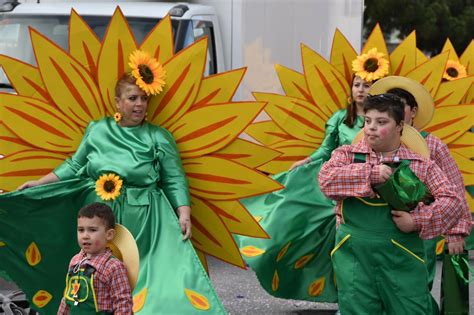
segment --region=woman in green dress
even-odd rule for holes
[[[308,157],[294,163],[288,171],[275,175],[274,178],[286,187],[273,193],[242,200],[244,204],[255,217],[260,218],[259,222],[269,235],[271,239],[254,239],[243,237],[237,237],[240,249],[251,245],[256,256],[244,256],[248,265],[254,270],[262,286],[272,295],[279,297],[303,300],[333,302],[337,301],[337,294],[334,282],[334,275],[329,254],[334,245],[336,221],[334,211],[334,203],[322,194],[317,183],[317,176],[322,163],[329,160],[332,151],[342,145],[350,144],[363,125],[363,104],[372,83],[354,75],[351,87],[351,97],[347,108],[334,113],[326,123],[325,137],[320,147]]]
[[[98,201],[105,202],[111,206],[119,223],[127,227],[136,239],[140,255],[140,271],[134,294],[134,312],[140,314],[192,314],[199,313],[222,314],[226,313],[213,287],[191,244],[190,196],[187,182],[175,141],[166,129],[151,124],[146,121],[148,95],[139,88],[134,77],[126,74],[117,82],[116,95],[117,114],[114,119],[109,117],[90,123],[76,153],[53,171],[40,179],[23,184],[16,192],[0,195],[0,239],[5,248],[0,248],[0,266],[26,293],[38,311],[45,314],[56,313],[64,288],[64,273],[67,269],[69,260],[77,250],[75,228],[77,212],[83,205]]]

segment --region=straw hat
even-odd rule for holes
[[[131,233],[123,225],[117,224],[115,226],[115,235],[113,240],[106,245],[111,249],[114,256],[122,261],[126,267],[129,281],[132,290],[135,288],[137,281],[139,270],[139,254],[135,239]]]
[[[404,90],[413,95],[418,105],[417,113],[413,120],[414,126],[420,130],[421,130],[429,124],[433,117],[435,109],[434,104],[434,100],[426,88],[418,82],[410,78],[399,76],[387,76],[375,82],[369,89],[369,94],[374,95],[386,93],[393,88],[399,88]]]
[[[430,151],[426,142],[422,135],[414,128],[410,126],[405,124],[403,127],[403,133],[402,131],[401,141],[407,148],[425,158],[430,159]],[[365,130],[361,129],[354,138],[352,143],[355,144],[361,141],[364,137],[364,131]]]

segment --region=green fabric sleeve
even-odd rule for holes
[[[160,170],[161,186],[174,209],[184,205],[190,206],[190,197],[188,184],[176,143],[171,133],[163,128],[158,128],[159,132],[155,133],[158,143],[158,150],[161,151],[159,164],[160,164]]]
[[[345,116],[346,110],[342,110],[337,112],[332,115],[326,123],[325,128],[325,136],[319,148],[316,149],[310,156],[311,160],[314,161],[318,159],[322,159],[323,161],[327,161],[331,156],[332,151],[336,149],[339,145],[338,127],[342,123]]]
[[[75,177],[81,168],[86,164],[88,151],[87,146],[89,136],[93,127],[96,122],[92,120],[89,124],[85,131],[85,133],[80,144],[78,148],[71,158],[66,159],[63,163],[53,170],[53,173],[61,180],[67,180]]]

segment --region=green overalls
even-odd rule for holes
[[[378,314],[399,315],[432,314],[431,294],[428,289],[428,278],[423,241],[416,232],[404,233],[398,229],[392,219],[391,208],[382,198],[364,198],[352,197],[344,200],[342,206],[342,221],[336,232],[336,245],[331,254],[337,281],[339,306],[342,315]]]
[[[89,265],[87,265],[80,268],[72,267],[68,272],[66,279],[66,289],[64,293],[64,297],[67,305],[69,306],[70,314],[73,315],[88,315],[95,314],[106,315],[114,313],[103,311],[98,311],[98,305],[93,283],[94,279],[95,268]]]

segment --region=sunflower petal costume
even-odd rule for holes
[[[322,163],[330,158],[332,150],[341,145],[350,143],[362,126],[362,118],[352,129],[343,124],[352,76],[357,73],[371,79],[379,78],[382,70],[386,69],[389,75],[405,76],[419,82],[428,90],[435,101],[436,109],[434,119],[423,129],[434,134],[447,143],[463,174],[466,185],[473,185],[472,170],[474,166],[471,159],[474,145],[470,129],[474,118],[474,106],[465,103],[474,78],[469,76],[452,81],[443,80],[449,49],[429,59],[416,47],[416,33],[412,33],[389,54],[380,28],[377,24],[369,37],[358,59],[356,51],[339,30],[335,33],[329,61],[306,46],[301,47],[303,74],[276,64],[276,68],[285,95],[255,92],[254,96],[259,101],[268,101],[265,110],[272,120],[252,124],[246,129],[247,133],[268,147],[280,151],[282,155],[259,167],[285,186],[284,190],[244,200],[245,204],[271,238],[260,240],[237,236],[241,251],[249,265],[254,269],[263,288],[272,295],[279,297],[314,301],[335,302],[337,298],[335,278],[329,253],[333,247],[336,221],[332,202],[323,196],[317,183],[317,176]],[[310,156],[313,162],[299,167],[295,170],[287,171],[293,163]],[[388,56],[388,63],[378,60],[383,56]]]
[[[32,28],[30,32],[38,67],[34,67],[6,56],[0,56],[0,62],[18,95],[0,94],[0,134],[1,160],[0,189],[11,192],[23,182],[43,176],[54,170],[61,181],[55,183],[0,195],[0,270],[7,273],[26,293],[33,307],[44,315],[56,312],[64,287],[64,275],[69,260],[77,250],[75,226],[78,208],[93,201],[105,201],[113,208],[118,222],[126,225],[136,239],[140,252],[140,272],[134,294],[134,312],[140,314],[203,313],[220,314],[225,312],[205,272],[206,253],[243,268],[244,262],[231,234],[268,237],[263,230],[238,200],[278,189],[282,186],[254,169],[277,156],[279,152],[236,138],[264,107],[263,102],[241,102],[237,104],[231,100],[246,69],[239,69],[205,78],[203,74],[206,57],[207,39],[200,40],[178,53],[174,53],[170,17],[164,18],[138,46],[121,11],[116,9],[104,38],[101,42],[78,14],[71,12],[69,35],[70,48],[67,53]],[[122,74],[135,70],[150,94],[160,93],[149,100],[147,122],[135,127],[122,128],[115,121],[114,85]],[[183,242],[180,228],[173,208],[190,202],[193,212],[193,247],[189,241]],[[136,52],[129,64],[129,56],[138,49],[151,55],[159,64],[147,63],[151,59]],[[185,189],[185,180],[175,180],[175,174],[185,174],[189,183],[190,197]],[[150,81],[145,68],[133,67],[144,63],[151,71],[155,80]],[[149,161],[160,161],[151,167]]]

